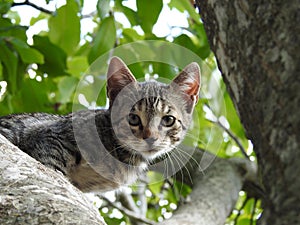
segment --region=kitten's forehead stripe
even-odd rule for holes
[[[176,111],[176,109],[165,100],[164,100],[159,97],[150,97],[142,99],[133,106],[132,111],[135,112],[140,111],[138,112],[146,113],[151,116],[152,116],[157,113],[161,113],[166,115],[171,113],[172,111]]]
[[[143,111],[142,110],[143,105],[141,101],[139,101],[137,106],[139,111]]]
[[[157,97],[155,104],[156,109],[157,108],[159,103],[160,103],[160,99],[158,98]]]

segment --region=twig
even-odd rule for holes
[[[250,160],[249,156],[247,154],[245,149],[238,138],[228,129],[222,124],[218,118],[214,115],[214,117],[217,119],[213,120],[208,120],[211,122],[216,124],[222,128],[236,143],[240,149],[243,155],[249,160]],[[212,109],[206,104],[206,105],[210,110],[213,113]]]
[[[91,18],[95,16],[96,14],[97,16],[97,12],[95,11],[92,12],[88,14],[82,15],[81,19],[82,17],[82,19]]]
[[[148,210],[147,199],[145,193],[147,186],[147,184],[142,182],[138,185],[138,197],[141,203],[140,208],[139,206],[141,214],[141,215],[146,216],[147,208]],[[140,177],[142,178],[140,179],[147,180],[146,174],[142,174],[144,175]]]
[[[243,155],[248,159],[249,159],[249,156],[247,154],[245,149],[238,138],[228,129],[218,120],[216,122],[212,121],[213,122],[220,126],[236,143],[240,149]]]
[[[21,6],[25,5],[30,6],[38,10],[47,14],[51,14],[51,15],[55,12],[53,12],[49,10],[39,6],[35,4],[30,2],[29,0],[25,0],[24,2],[17,3],[13,2],[11,7],[20,6]]]
[[[132,195],[128,194],[124,192],[120,192],[119,194],[118,192],[118,199],[122,206],[138,215],[143,216],[145,215],[141,214],[141,210],[139,209],[135,203],[134,199],[133,199]],[[145,224],[141,222],[136,220],[136,219],[129,217],[129,219],[132,225],[138,225]]]
[[[123,192],[119,192],[121,193],[118,193],[119,200],[123,206],[124,207],[131,211],[135,212],[136,213],[140,213],[140,211],[138,207],[136,205],[131,195],[127,194]]]
[[[136,220],[147,224],[153,225],[157,224],[156,223],[135,213],[135,212],[129,210],[124,207],[119,205],[114,202],[111,202],[110,200],[103,196],[101,196],[102,199],[106,201],[109,205],[117,209],[128,216]]]

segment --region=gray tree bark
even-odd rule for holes
[[[41,164],[17,148],[0,134],[0,224],[5,225],[18,224],[23,225],[28,224],[32,225],[49,224],[57,224],[106,225],[98,211],[93,205],[84,195],[64,178],[62,174],[57,173]]]
[[[300,28],[300,5],[299,0],[284,1],[280,0],[232,0],[228,1],[220,0],[196,1],[199,8],[212,50],[215,54],[225,82],[244,126],[248,137],[252,140],[258,158],[261,181],[265,190],[265,195],[263,201],[264,212],[259,223],[263,225],[270,224],[277,225],[300,224],[300,181],[299,177],[300,171],[299,130],[300,126],[299,106],[300,102],[300,84],[299,80],[300,64],[300,44],[299,40]]]

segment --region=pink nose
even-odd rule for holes
[[[152,132],[151,131],[149,128],[145,128],[143,132],[143,139],[147,139],[151,137],[152,136]]]
[[[144,139],[149,146],[152,146],[157,139],[158,138],[149,137],[151,138]]]
[[[143,138],[146,142],[149,145],[153,145],[153,144],[158,138],[156,133],[154,132],[150,132],[152,131],[148,128],[144,130],[143,134]]]

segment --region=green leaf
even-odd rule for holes
[[[163,63],[158,62],[154,62],[152,63],[153,67],[153,74],[158,74],[160,78],[165,78],[169,80],[172,80],[174,77],[176,70],[175,72],[175,67],[171,65]]]
[[[49,37],[52,42],[62,48],[67,54],[71,55],[75,51],[78,44],[80,40],[80,19],[78,15],[78,4],[73,0],[68,0],[66,5],[62,6],[56,11],[56,15],[50,17],[48,24],[49,26]]]
[[[10,98],[12,97],[10,95],[6,93],[3,99],[0,99],[0,116],[2,116],[10,114],[14,112],[11,107],[11,105],[9,99]]]
[[[4,36],[7,37],[12,36],[20,39],[26,42],[27,40],[26,32],[27,28],[28,27],[16,25],[13,25],[9,19],[7,18],[0,17],[0,36]]]
[[[65,52],[62,49],[50,42],[49,38],[46,36],[40,36],[37,35],[33,36],[34,43],[33,47],[43,54],[44,56],[44,61],[45,63],[39,66],[39,70],[44,73],[46,73],[50,76],[57,76],[66,75],[66,69],[67,69],[66,65],[66,61],[67,57]]]
[[[163,6],[163,4],[162,0],[152,0],[151,2],[143,0],[137,0],[137,13],[139,18],[141,19],[140,24],[145,33],[152,33],[152,29],[158,18]]]
[[[179,194],[185,198],[191,193],[192,189],[189,185],[185,184],[186,183],[178,182],[178,181],[174,179],[173,182],[174,180],[174,188],[176,188],[177,189]]]
[[[87,56],[89,53],[91,48],[90,43],[86,42],[86,43],[80,46],[74,54],[74,56]]]
[[[96,103],[97,103],[97,106],[105,107],[107,102],[107,97],[105,96],[107,96],[106,92],[106,88],[102,88],[99,93]]]
[[[126,28],[122,30],[122,34],[124,38],[122,39],[123,41],[123,43],[128,43],[140,40],[143,40],[143,36],[140,36],[135,29],[130,28]]]
[[[6,14],[9,10],[11,6],[12,2],[13,1],[6,1],[8,0],[4,1],[2,0],[0,3],[0,14],[3,15],[1,14]]]
[[[49,17],[49,15],[45,13],[41,13],[36,17],[32,17],[30,20],[30,26],[32,26],[39,21],[44,19],[48,19]]]
[[[251,224],[251,220],[248,218],[244,218],[242,219],[238,219],[238,221],[237,225],[247,225]]]
[[[20,90],[17,94],[13,96],[12,102],[13,109],[17,112],[35,112],[39,111],[48,112],[52,112],[54,111],[52,107],[49,103],[48,94],[50,88],[52,88],[51,84],[45,81],[39,82],[34,79],[24,79],[24,82],[21,89]]]
[[[150,190],[154,195],[158,195],[161,191],[162,186],[164,183],[164,178],[162,174],[156,172],[150,171],[147,174],[149,180],[148,185],[148,186]]]
[[[79,5],[81,8],[82,8],[84,4],[84,0],[76,0],[76,1]]]
[[[70,77],[66,76],[60,79],[58,83],[58,90],[59,92],[57,100],[58,102],[63,103],[63,104],[71,101],[71,96],[72,98],[73,94],[78,82],[78,79],[74,77]]]
[[[69,73],[73,76],[78,78],[82,77],[88,68],[89,66],[87,59],[87,57],[83,56],[74,56],[76,57],[69,58],[67,62],[68,70]]]
[[[2,39],[0,39],[0,50],[1,48],[0,55],[0,60],[3,64],[3,72],[4,78],[7,82],[8,84],[7,88],[10,93],[15,93],[17,89],[17,73],[18,59],[16,55],[7,47],[5,41]]]
[[[116,39],[116,30],[114,18],[111,16],[106,18],[100,23],[99,29],[93,42],[93,45],[88,57],[89,62],[90,64],[98,58],[98,57],[112,49],[114,47]]]
[[[32,63],[43,64],[44,62],[44,57],[40,52],[35,49],[29,47],[28,44],[19,39],[15,38],[10,38],[9,41],[14,47],[19,54],[21,58],[24,63]]]
[[[7,30],[7,28],[13,26],[13,25],[10,20],[11,19],[7,18],[0,17],[0,32],[4,32],[3,31]],[[3,35],[0,33],[2,37],[3,36],[5,35]]]
[[[21,20],[19,13],[15,11],[8,11],[6,14],[8,18],[9,18],[14,21],[12,22],[15,24],[20,24]]]
[[[122,219],[119,219],[114,217],[110,217],[103,213],[102,215],[105,219],[105,221],[107,224],[114,225],[119,225],[123,222],[125,221],[121,218]]]
[[[136,63],[135,63],[128,65],[128,67],[132,72],[137,80],[141,78],[142,79],[146,78],[145,77],[145,70],[141,64],[142,63],[138,62]]]
[[[241,123],[238,115],[231,99],[227,91],[224,94],[224,100],[226,108],[226,118],[228,122],[230,125],[230,129],[234,134],[242,143],[245,149],[246,148],[248,147],[248,140],[246,137],[244,129]]]
[[[123,12],[126,17],[129,21],[132,27],[138,25],[140,22],[139,18],[137,14],[137,12],[136,12],[130,8],[126,7],[127,6],[122,5],[122,0],[116,0],[115,3],[115,11],[118,11]]]
[[[189,36],[185,34],[182,34],[180,35],[174,39],[173,43],[178,44],[186,48],[187,48],[197,54],[199,47],[200,46],[197,46]],[[181,55],[182,56],[175,56],[178,57],[185,57]]]
[[[174,39],[174,43],[175,43],[190,49],[191,51],[192,49],[195,50],[195,46],[196,47],[193,42],[189,36],[185,34],[182,34]]]
[[[156,220],[161,216],[161,212],[159,208],[157,207],[152,207],[154,208],[150,208],[147,210],[146,217],[152,220],[158,221]]]
[[[0,82],[3,78],[3,68],[1,60],[0,63]]]
[[[110,9],[110,0],[98,0],[97,4],[97,8],[98,14],[101,19],[105,19],[104,18],[108,13]]]
[[[181,12],[187,11],[192,19],[193,19],[193,21],[199,24],[200,24],[200,17],[198,13],[196,11],[193,5],[190,0],[179,0],[181,1],[175,0],[171,0],[169,4],[170,9],[175,8],[179,10]]]
[[[206,33],[204,29],[204,25],[201,23],[202,24],[197,24],[193,23],[195,24],[190,24],[190,27],[187,29],[195,36],[192,36],[192,39],[194,43],[198,46],[198,48],[195,52],[203,59],[206,59],[210,54],[210,45],[209,45]]]

